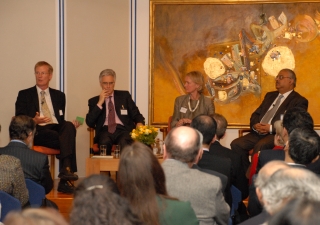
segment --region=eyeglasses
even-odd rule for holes
[[[114,82],[102,82],[103,85],[110,86],[114,85]]]
[[[35,72],[35,75],[46,75],[50,73],[44,72]]]
[[[275,81],[277,79],[281,80],[285,78],[292,79],[291,77],[285,77],[282,75],[278,75],[275,77]]]

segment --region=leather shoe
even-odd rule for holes
[[[72,184],[73,183],[67,180],[60,179],[60,181],[58,185],[58,192],[66,193],[67,194],[73,194],[75,189],[74,185]]]
[[[78,180],[78,175],[77,175],[72,172],[71,172],[69,167],[64,168],[66,169],[62,169],[58,176],[61,179],[65,180],[74,181]]]

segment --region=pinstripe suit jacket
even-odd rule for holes
[[[53,186],[53,181],[49,169],[48,159],[47,155],[34,151],[30,149],[23,143],[19,142],[11,141],[8,145],[0,149],[0,154],[9,155],[19,158],[24,172],[25,179],[30,179],[42,185],[45,189],[46,193],[48,193],[52,190]]]
[[[5,192],[11,195],[20,201],[22,206],[24,206],[28,201],[29,197],[28,192],[23,174],[22,168],[20,162],[20,160],[14,157],[6,155],[0,155],[0,190]]]
[[[165,173],[167,190],[169,195],[177,198],[183,201],[189,201],[196,214],[200,225],[225,225],[228,223],[229,213],[229,206],[225,201],[222,192],[222,186],[219,178],[209,174],[188,167],[188,165],[177,160],[167,159],[162,164]]]

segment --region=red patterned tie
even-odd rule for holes
[[[109,113],[108,111],[108,132],[110,133],[114,133],[116,129],[115,115],[115,111],[113,103],[111,100],[111,97],[113,96],[109,96],[108,109]]]

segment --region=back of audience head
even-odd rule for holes
[[[80,182],[80,184],[76,187],[74,195],[73,207],[70,216],[70,224],[78,225],[93,224],[98,224],[107,225],[116,224],[121,225],[119,224],[131,225],[135,224],[139,225],[142,224],[138,218],[131,210],[129,206],[127,201],[120,196],[118,189],[114,181],[110,178],[104,175],[91,175]]]
[[[309,128],[296,128],[290,133],[289,140],[289,154],[293,161],[296,163],[300,164],[307,165],[318,159],[319,155],[319,147],[320,141],[319,136],[316,131],[308,129]]]
[[[217,140],[218,140],[222,139],[225,134],[228,124],[227,120],[226,119],[223,115],[215,113],[215,114],[212,115],[212,116],[216,122],[217,123],[216,136]]]
[[[283,161],[278,160],[274,160],[269,162],[262,167],[257,176],[255,182],[255,187],[256,187],[260,189],[262,188],[271,176],[272,174],[281,169],[286,169],[290,168],[288,164]]]
[[[280,120],[276,120],[278,121],[275,121],[273,126],[274,126],[276,133],[275,132],[274,142],[275,146],[284,146],[285,144],[284,140],[283,139],[283,132],[282,121]]]
[[[302,198],[320,201],[320,191],[319,187],[320,185],[320,181],[318,177],[312,172],[308,170],[300,168],[289,168],[287,169],[282,169],[275,172],[261,188],[260,186],[264,207],[268,213],[272,215],[276,212],[280,210],[289,200],[294,198],[298,196]]]
[[[320,220],[319,207],[320,209],[320,202],[318,201],[307,199],[299,198],[295,198],[287,203],[282,209],[273,216],[272,216],[268,222],[268,225],[318,225]]]
[[[285,113],[283,117],[283,126],[286,130],[289,135],[295,128],[298,128],[305,127],[312,130],[313,128],[314,130],[314,124],[313,120],[311,116],[305,109],[298,107],[293,107],[295,108],[288,109]]]
[[[199,115],[192,119],[190,126],[193,128],[197,130],[203,135],[203,139],[202,143],[206,145],[209,145],[212,141],[216,133],[217,124],[215,120],[211,117],[206,115]]]
[[[45,209],[41,208],[28,208],[20,212],[10,212],[6,217],[4,221],[4,224],[9,225],[60,225],[69,225],[60,213],[54,209],[48,208]]]
[[[133,212],[138,215],[141,220],[147,224],[159,224],[159,211],[156,198],[157,194],[166,197],[167,193],[165,183],[165,177],[164,172],[158,160],[147,146],[139,142],[135,142],[131,145],[125,147],[121,155],[118,174],[119,188],[122,196],[123,196],[130,202]]]
[[[190,127],[184,126],[180,126],[182,127],[177,127],[172,129],[167,136],[165,140],[164,151],[164,158],[169,158],[177,160],[186,163],[193,163],[195,162],[200,151],[198,150],[202,149],[203,136],[200,132]]]
[[[19,140],[30,143],[31,142],[32,144],[34,135],[36,128],[36,124],[32,118],[28,116],[23,115],[19,115],[12,118],[12,119],[9,126],[9,132],[10,138],[11,140],[16,139],[14,140]]]

